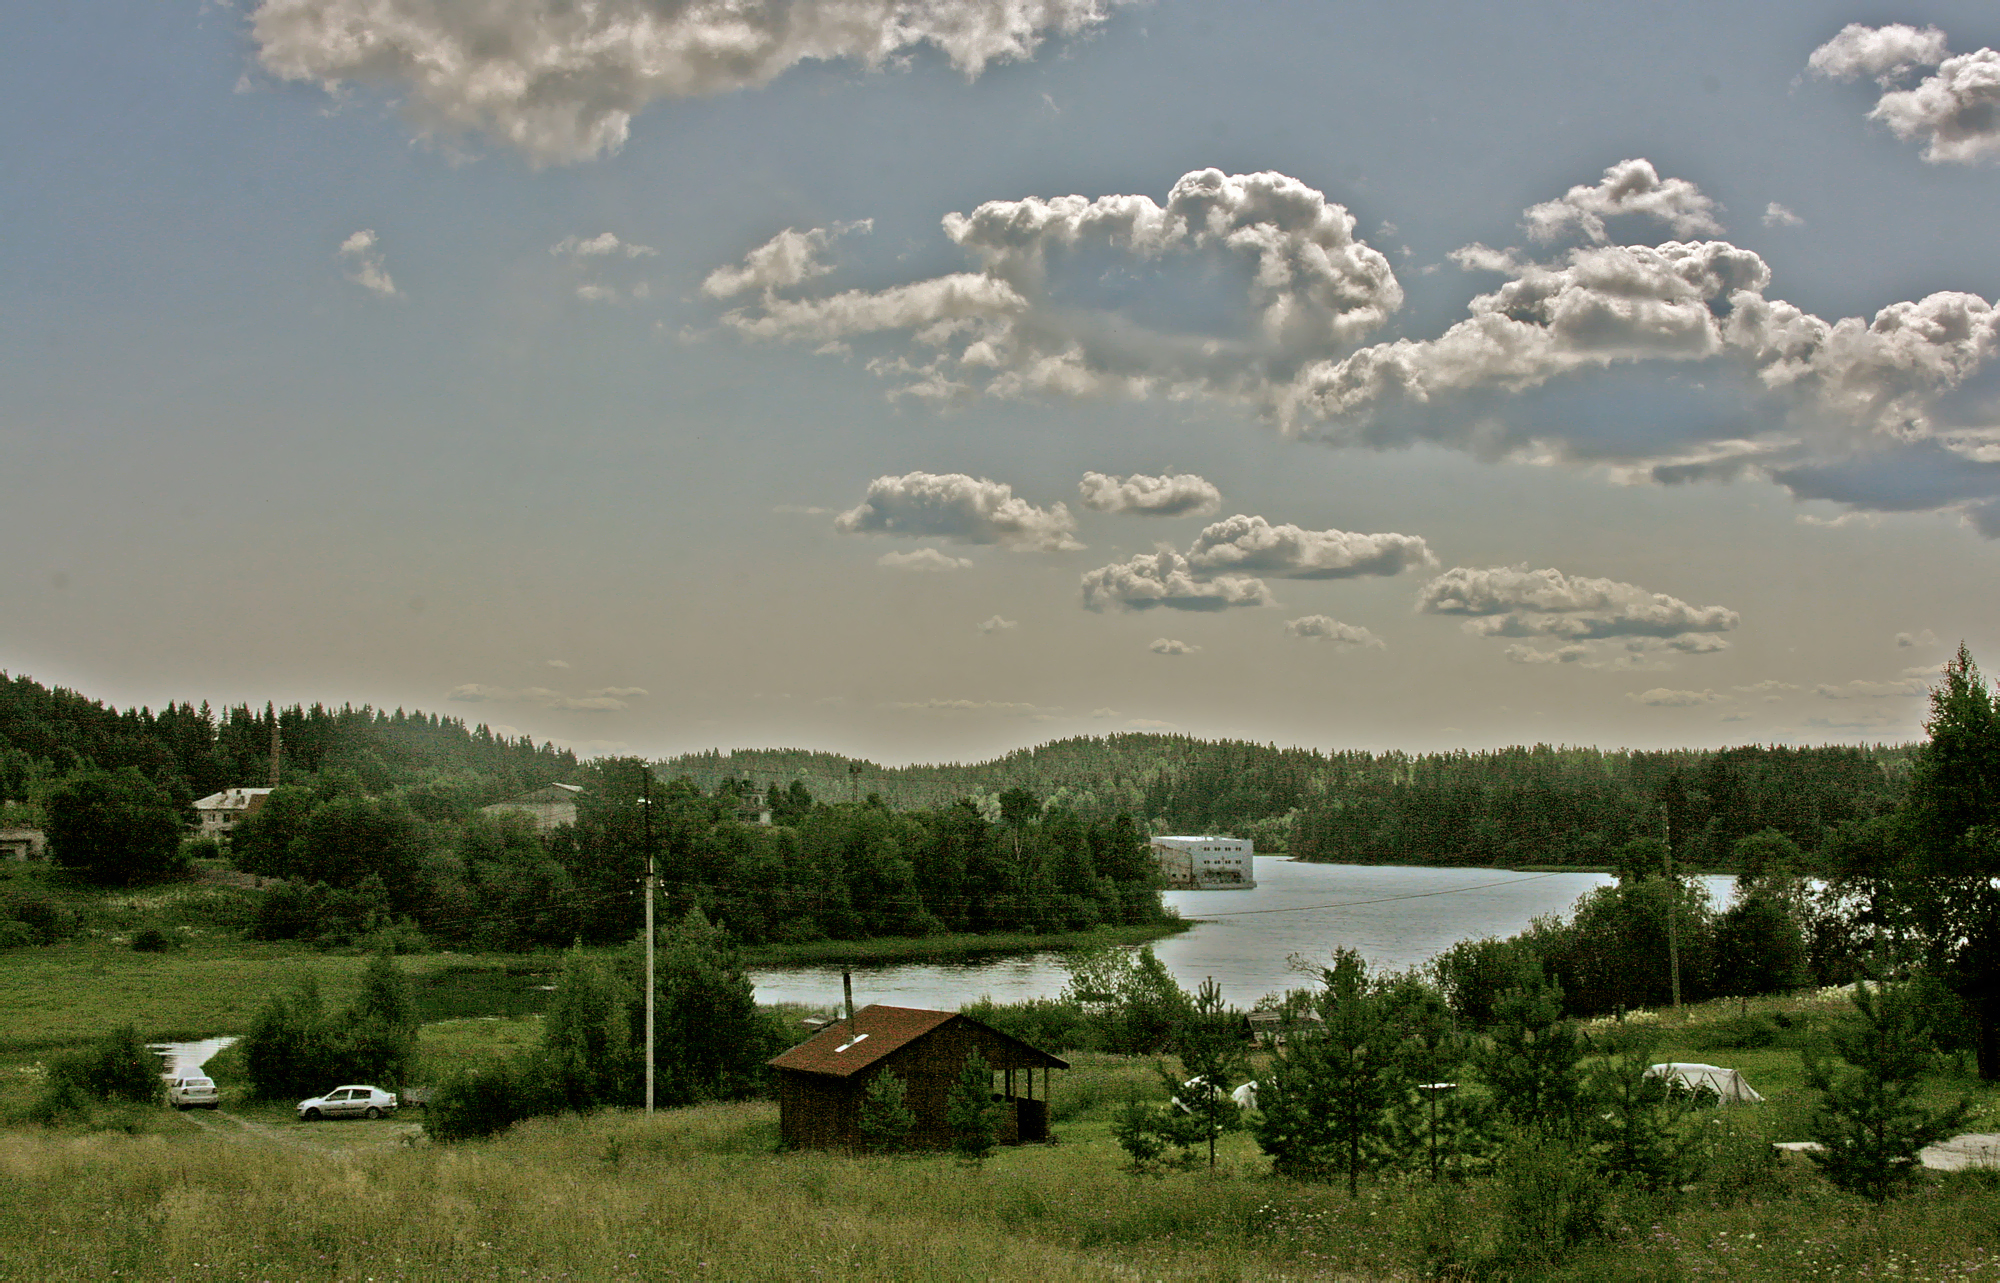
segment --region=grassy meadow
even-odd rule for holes
[[[1340,1187],[1276,1181],[1248,1135],[1224,1137],[1219,1167],[1133,1177],[1111,1135],[1112,1114],[1131,1092],[1157,1089],[1150,1060],[1083,1054],[1055,1082],[1056,1144],[1003,1150],[979,1167],[946,1156],[864,1157],[776,1151],[776,1106],[757,1103],[535,1120],[491,1141],[446,1147],[425,1141],[416,1115],[377,1122],[297,1123],[286,1103],[240,1106],[240,1066],[227,1051],[212,1065],[230,1103],[218,1115],[109,1110],[96,1130],[13,1126],[0,1131],[0,1280],[140,1278],[185,1280],[776,1279],[1380,1280],[1455,1277],[1444,1265],[1493,1258],[1503,1213],[1494,1181],[1441,1186],[1399,1178],[1366,1182],[1354,1200]],[[1794,1044],[1837,1006],[1830,994],[1712,1005],[1660,1018],[1663,1057],[1740,1067],[1767,1103],[1711,1113],[1713,1160],[1704,1179],[1672,1196],[1613,1195],[1606,1238],[1560,1260],[1486,1276],[1578,1280],[2000,1280],[2000,1173],[1931,1174],[1916,1192],[1879,1209],[1831,1188],[1802,1160],[1774,1156],[1769,1141],[1798,1138],[1809,1102]],[[540,1017],[528,1014],[446,1019],[425,1025],[421,1052],[427,1072],[507,1053],[539,1038]],[[1936,1098],[1973,1093],[1982,1111],[1973,1127],[2000,1131],[2000,1095],[1948,1063],[1930,1088]]]
[[[1053,1086],[1056,1144],[1003,1150],[979,1167],[945,1156],[874,1157],[778,1152],[776,1105],[757,1103],[535,1120],[493,1140],[446,1147],[426,1140],[417,1112],[375,1122],[298,1123],[289,1102],[248,1102],[240,1053],[226,1050],[209,1064],[226,1100],[217,1113],[106,1106],[92,1124],[45,1128],[21,1122],[50,1054],[130,1021],[146,1039],[242,1032],[267,996],[310,974],[331,1006],[351,999],[366,958],[239,939],[229,891],[192,885],[104,900],[84,931],[57,945],[0,951],[0,1283],[52,1280],[815,1280],[1388,1280],[1473,1277],[1570,1280],[2000,1280],[2000,1172],[1929,1174],[1912,1194],[1878,1209],[1830,1187],[1806,1161],[1775,1155],[1771,1141],[1803,1139],[1811,1103],[1799,1051],[1846,1003],[1838,992],[1720,1003],[1631,1017],[1660,1029],[1656,1057],[1738,1067],[1766,1101],[1705,1114],[1712,1160],[1700,1181],[1671,1195],[1611,1194],[1604,1236],[1559,1260],[1499,1267],[1506,1214],[1498,1181],[1368,1180],[1351,1200],[1342,1187],[1278,1181],[1247,1134],[1223,1138],[1219,1166],[1133,1177],[1110,1131],[1115,1110],[1135,1091],[1157,1098],[1159,1077],[1151,1060],[1079,1053]],[[558,956],[428,954],[402,959],[422,1012],[419,1082],[536,1044]],[[1975,1099],[1969,1130],[2000,1131],[2000,1090],[1977,1083],[1964,1061],[1941,1061],[1924,1089],[1931,1100]],[[172,932],[168,952],[135,953],[129,938],[142,925]]]

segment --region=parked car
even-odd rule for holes
[[[177,1109],[184,1109],[196,1107],[214,1109],[219,1106],[219,1094],[213,1080],[204,1076],[184,1076],[164,1075],[166,1086],[166,1099],[168,1104]]]
[[[343,1085],[321,1096],[304,1100],[298,1104],[297,1111],[301,1121],[317,1121],[323,1118],[354,1117],[378,1118],[396,1112],[399,1098],[394,1094],[369,1085]]]

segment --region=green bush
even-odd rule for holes
[[[75,934],[80,927],[76,910],[47,887],[20,881],[0,889],[0,933],[5,933],[8,922],[19,923],[20,930],[12,933],[20,943],[47,945],[56,943]],[[24,932],[26,939],[19,939]]]
[[[88,1115],[94,1102],[152,1104],[163,1100],[164,1086],[159,1058],[145,1048],[132,1024],[107,1032],[85,1050],[60,1055],[49,1065],[45,1087],[31,1114],[39,1120],[49,1122],[67,1116]]]
[[[130,947],[134,952],[163,953],[171,951],[179,946],[179,940],[156,927],[145,927],[135,932],[131,938]]]
[[[504,1061],[457,1072],[435,1087],[425,1108],[424,1132],[434,1140],[451,1143],[497,1135],[528,1115],[524,1108],[522,1074]]]

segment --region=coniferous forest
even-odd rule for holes
[[[514,950],[626,938],[638,927],[638,884],[651,853],[671,912],[699,909],[749,943],[1013,931],[1047,932],[1156,921],[1162,913],[1145,841],[1150,832],[1226,832],[1308,860],[1370,864],[1617,866],[1637,844],[1667,838],[1682,867],[1733,868],[1743,838],[1775,831],[1811,864],[1862,823],[1897,810],[1907,789],[1915,747],[1760,747],[1652,752],[1538,747],[1412,756],[1138,734],[1063,739],[984,763],[889,767],[806,750],[710,752],[646,764],[630,758],[579,762],[573,753],[433,714],[348,707],[122,709],[19,676],[0,679],[0,822],[33,824],[95,807],[135,832],[148,806],[188,822],[193,799],[225,787],[266,784],[276,728],[282,785],[221,851],[241,871],[274,880],[253,931],[267,938],[414,948],[428,943]],[[577,823],[551,832],[480,808],[554,781],[582,786]],[[173,876],[193,850],[72,859],[100,882]],[[765,798],[773,824],[756,824],[751,798]]]

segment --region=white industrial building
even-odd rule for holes
[[[1164,884],[1169,889],[1218,890],[1229,889],[1254,889],[1254,844],[1249,839],[1205,836],[1156,836],[1151,839],[1151,849],[1160,869]]]

